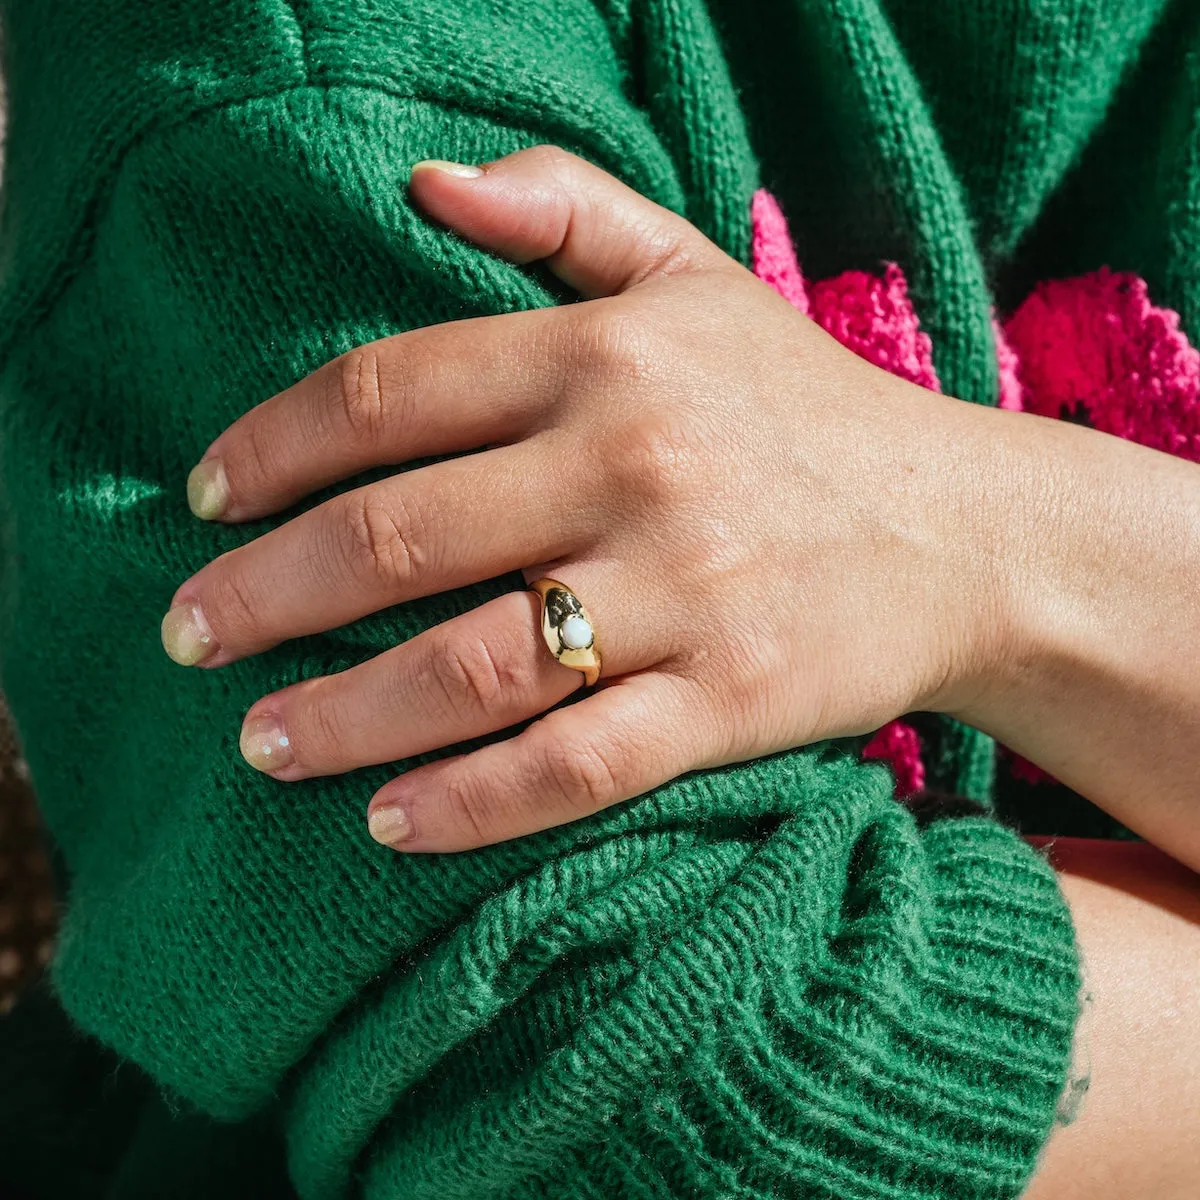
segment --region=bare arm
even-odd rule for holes
[[[1023,1200],[1193,1200],[1200,1190],[1200,920],[1200,878],[1151,846],[1060,838],[1050,849],[1075,920],[1083,956],[1086,1003],[1077,1038],[1074,1078],[1089,1080],[1082,1102],[1072,1105],[1070,1083],[1063,1109],[1076,1108],[1074,1121],[1057,1129],[1044,1151],[1042,1165]]]
[[[996,529],[994,541],[980,540],[981,559],[990,564],[995,602],[992,634],[983,638],[974,683],[960,676],[945,707],[1019,751],[1187,865],[1200,870],[1200,544],[1200,466],[1073,424],[1025,414],[973,409],[965,415],[980,431],[975,447],[988,495],[987,512]]]

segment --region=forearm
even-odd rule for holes
[[[975,660],[981,669],[957,695],[953,714],[985,730],[1189,865],[1200,868],[1200,591],[1200,467],[1080,426],[1024,414],[974,409],[970,416],[987,448],[982,460],[989,491],[980,509],[981,571],[987,576],[993,607],[981,616],[983,652]]]
[[[1050,852],[1072,911],[1085,964],[1084,990],[1089,999],[1078,1031],[1074,1070],[1063,1105],[1065,1126],[1053,1133],[1024,1200],[1141,1200],[1184,1200],[1195,1195],[1200,1139],[1194,1115],[1200,1110],[1200,991],[1194,965],[1200,953],[1200,878],[1151,846],[1064,839],[1053,843]]]

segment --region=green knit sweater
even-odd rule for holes
[[[825,744],[683,779],[583,823],[478,852],[447,857],[397,856],[367,838],[363,805],[396,766],[284,786],[256,773],[236,753],[241,714],[265,691],[347,666],[522,582],[515,576],[409,604],[217,671],[181,671],[160,650],[157,625],[177,584],[214,556],[263,531],[198,523],[185,507],[184,478],[209,441],[239,414],[343,350],[400,329],[560,301],[540,273],[498,262],[421,219],[405,196],[409,164],[428,157],[477,162],[550,140],[591,158],[749,261],[751,194],[765,183],[782,203],[810,277],[901,264],[944,391],[984,404],[998,397],[992,310],[1012,307],[1036,280],[1110,266],[1138,271],[1192,331],[1200,330],[1196,14],[1188,0],[756,0],[2,0],[11,120],[0,254],[1,673],[65,875],[65,918],[52,978],[74,1025],[146,1074],[184,1122],[232,1122],[228,1136],[304,1198],[836,1197],[840,1200],[959,1200],[1019,1196],[1051,1129],[1067,1076],[1079,984],[1074,934],[1051,869],[989,814],[918,820],[856,743]],[[988,801],[994,748],[972,730],[927,722],[927,768],[934,784]],[[168,1142],[151,1185],[113,1159],[90,1195],[229,1194],[197,1184],[212,1161]]]

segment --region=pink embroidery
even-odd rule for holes
[[[887,264],[882,278],[859,271],[848,271],[834,278],[813,284],[810,289],[811,315],[822,327],[844,345],[875,365],[903,378],[935,391],[940,391],[940,384],[933,366],[931,340],[922,330],[908,294],[906,281],[902,270],[895,263]]]
[[[753,195],[751,208],[752,220],[752,261],[755,275],[767,283],[805,315],[809,312],[808,298],[785,217],[774,198],[766,189],[759,189]]]
[[[993,318],[992,323],[994,342],[998,368],[999,388],[998,408],[1020,412],[1023,406],[1023,389],[1019,373],[1019,364],[1017,355],[1008,340],[1001,324]]]
[[[1026,410],[1054,417],[1075,414],[1082,406],[1092,427],[1194,461],[1200,461],[1200,355],[1180,329],[1178,313],[1152,305],[1144,279],[1104,268],[1087,276],[1040,284],[1005,324],[1006,335],[1018,358]]]
[[[921,755],[921,746],[919,736],[913,727],[901,721],[893,721],[878,731],[863,751],[863,758],[883,760],[889,764],[895,777],[895,793],[898,798],[904,798],[920,792],[925,787],[925,770]]]
[[[895,264],[887,264],[882,278],[856,270],[807,286],[797,260],[785,217],[771,193],[760,188],[752,198],[752,258],[754,273],[848,348],[877,366],[933,390],[941,390],[932,361],[932,346],[928,335],[921,331],[902,270]]]

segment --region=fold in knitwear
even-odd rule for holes
[[[236,754],[241,715],[264,692],[360,661],[523,582],[515,575],[414,602],[216,671],[181,671],[163,656],[156,627],[177,584],[208,560],[271,526],[212,527],[187,513],[182,482],[211,439],[246,409],[348,348],[406,328],[559,302],[541,272],[496,261],[421,218],[406,199],[407,168],[423,157],[481,162],[540,141],[566,145],[688,218],[733,256],[750,263],[752,195],[766,185],[784,206],[810,280],[902,268],[934,379],[965,402],[996,403],[999,383],[992,311],[1012,311],[1040,280],[1130,270],[1196,330],[1194,18],[1165,4],[989,3],[958,14],[930,2],[773,0],[751,9],[728,0],[219,0],[70,0],[2,3],[11,115],[3,225],[0,342],[0,670],[66,877],[64,924],[52,979],[73,1023],[143,1072],[184,1112],[280,1132],[289,1183],[303,1198],[837,1197],[841,1200],[958,1200],[1020,1195],[1055,1120],[1077,1017],[1079,964],[1068,912],[1048,864],[989,814],[930,820],[894,801],[888,769],[861,759],[862,738],[689,776],[573,826],[461,856],[397,856],[364,836],[364,800],[402,764],[284,786],[253,772]],[[937,719],[921,724],[928,783],[989,802],[995,747],[979,733]],[[182,1194],[181,1161],[163,1154],[161,1194]]]

